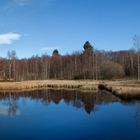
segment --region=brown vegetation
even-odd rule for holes
[[[10,81],[8,82],[0,83],[0,90],[21,90],[39,88],[64,88],[71,89],[88,90],[92,90],[97,91],[100,84],[105,85],[106,89],[111,91],[113,93],[118,96],[123,96],[125,97],[129,95],[137,96],[140,95],[140,83],[135,81],[101,81],[101,80],[126,79],[136,79],[139,75],[139,50],[136,51],[130,50],[125,51],[109,52],[94,50],[93,46],[87,41],[83,46],[84,50],[83,52],[76,52],[70,55],[61,55],[57,49],[53,51],[52,56],[44,55],[40,56],[36,56],[26,59],[17,59],[15,51],[8,52],[8,58],[0,58],[0,81]]]
[[[47,88],[61,88],[72,89],[89,90],[97,91],[98,89],[98,83],[100,82],[94,81],[82,81],[76,80],[78,81],[70,80],[38,80],[36,81],[30,81],[14,82],[1,82],[0,85],[0,90],[23,90],[30,89]]]
[[[71,80],[88,79],[97,80],[122,78],[132,79],[137,78],[138,72],[138,62],[139,64],[137,57],[138,52],[131,50],[112,52],[108,52],[95,50],[91,44],[87,41],[83,46],[84,50],[83,52],[76,52],[70,55],[59,55],[61,54],[57,51],[59,50],[54,50],[52,56],[46,55],[46,54],[39,57],[40,56],[34,56],[30,58],[26,59],[18,59],[16,56],[16,52],[14,51],[8,52],[8,57],[6,58],[0,58],[0,80],[5,81],[13,81],[36,80],[45,80],[52,79]]]
[[[100,84],[101,85],[105,85],[107,88],[108,89],[113,92],[117,92],[119,94],[131,93],[132,94],[139,93],[140,95],[140,82],[132,80],[124,81],[111,81],[103,80],[105,81],[87,80],[38,80],[34,81],[30,81],[14,82],[1,82],[0,85],[0,90],[22,90],[27,89],[44,88],[60,88],[73,89],[88,90],[97,91]]]
[[[138,81],[131,80],[127,81],[111,81],[103,80],[105,81],[87,80],[39,80],[35,81],[31,81],[13,82],[1,82],[0,85],[0,90],[3,91],[14,91],[29,90],[43,88],[49,88],[66,89],[70,89],[86,91],[91,91],[98,92],[99,88],[98,90],[99,87],[108,91],[121,98],[127,98],[125,99],[140,97],[140,82]]]
[[[122,99],[140,99],[140,81],[128,80],[130,81],[125,80],[127,81],[109,81],[103,82],[103,86],[106,86],[102,88],[106,89],[104,90],[109,90],[115,95],[121,98]]]

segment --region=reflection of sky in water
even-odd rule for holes
[[[37,106],[33,104],[39,102],[40,102],[46,106],[46,107],[53,103],[57,105],[62,101],[67,105],[69,106],[73,106],[75,108],[79,109],[83,109],[86,113],[90,114],[92,112],[96,111],[97,107],[96,109],[97,104],[113,102],[118,100],[116,97],[108,95],[109,94],[95,93],[83,93],[75,91],[67,91],[63,90],[59,91],[55,90],[37,90],[35,91],[24,92],[16,93],[0,93],[0,104],[3,106],[8,106],[9,108],[4,110],[9,110],[8,111],[9,115],[18,115],[20,109],[20,112],[24,112],[21,109],[22,106],[25,106],[25,104],[29,104],[29,106]],[[21,103],[25,103],[24,105]],[[3,111],[5,112],[7,111]]]
[[[38,140],[48,140],[52,139],[69,140],[75,139],[82,140],[105,140],[103,139],[112,140],[122,140],[133,139],[140,140],[140,102],[130,102],[128,103],[122,102],[115,97],[111,97],[111,95],[100,93],[97,94],[93,93],[85,93],[70,91],[64,91],[42,90],[40,91],[36,91],[21,93],[15,93],[9,94],[1,93],[0,96],[0,140],[25,140],[29,139]]]
[[[0,106],[0,115],[8,115],[8,111],[9,107],[7,106]]]
[[[19,109],[18,109],[11,105],[11,106],[7,104],[5,104],[2,102],[0,102],[0,115],[14,116],[19,115],[20,115],[20,113]]]

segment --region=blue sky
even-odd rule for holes
[[[15,50],[19,58],[25,57],[29,57],[33,55],[39,54],[40,55],[44,53],[51,54],[53,50],[57,48],[61,54],[71,53],[75,51],[82,51],[84,42],[89,40],[96,49],[103,50],[120,50],[129,49],[133,47],[133,43],[132,39],[135,34],[140,35],[140,0],[0,0],[0,56],[6,57],[8,50]]]

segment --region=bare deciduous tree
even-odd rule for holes
[[[137,61],[138,65],[137,63],[138,69],[138,80],[140,80],[140,37],[137,35],[135,35],[133,40],[134,42],[134,46],[135,46],[137,50],[138,60],[137,59],[138,63]]]
[[[140,61],[139,46],[140,42],[138,38],[136,36],[135,40],[135,44],[133,44],[137,47],[137,51],[130,50],[118,51],[114,52],[110,51],[103,51],[95,50],[88,40],[84,45],[83,47],[84,51],[80,52],[76,52],[72,54],[62,55],[60,55],[58,50],[54,50],[54,51],[51,56],[47,55],[37,56],[37,55],[27,59],[28,58],[22,59],[18,59],[16,56],[16,52],[14,51],[10,51],[9,50],[7,59],[3,58],[0,58],[0,80],[12,80],[16,81],[27,80],[35,80],[58,79],[91,79],[95,80],[106,79],[120,78],[123,76],[127,78],[134,78],[138,77],[139,80],[140,76]]]

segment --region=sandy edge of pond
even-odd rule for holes
[[[111,81],[103,80],[105,81],[99,80],[98,81],[92,80],[38,80],[36,81],[30,81],[12,82],[0,82],[0,91],[19,91],[35,89],[46,88],[55,88],[59,89],[63,88],[64,89],[74,89],[84,91],[92,91],[97,92],[99,89],[99,85],[103,85],[113,94],[121,98],[140,98],[140,81],[132,80],[117,80]]]

